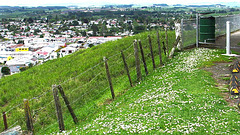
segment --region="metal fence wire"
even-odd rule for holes
[[[183,47],[188,47],[186,46],[192,45],[196,43],[196,30],[197,26],[196,23],[196,19],[184,19],[181,24],[182,26],[181,25],[182,33],[182,41]]]
[[[240,14],[236,15],[221,16],[215,17],[215,36],[217,37],[223,35],[225,35],[226,31],[226,22],[229,21],[230,21],[231,28],[231,32],[233,32],[240,29]]]
[[[142,54],[139,47],[140,40],[134,40],[134,43],[139,43],[134,47],[132,40],[124,46],[125,47],[118,52],[99,61],[88,68],[72,77],[68,78],[60,83],[56,84],[56,86],[60,86],[64,92],[65,97],[67,97],[68,101],[76,115],[82,121],[89,119],[96,113],[101,106],[103,104],[111,98],[113,94],[110,92],[108,76],[106,72],[106,60],[114,91],[119,96],[122,92],[135,85],[140,81],[142,77],[146,76],[146,66],[149,72],[153,72],[156,67],[151,64],[153,59],[155,59],[155,66],[161,65],[159,59],[159,51],[157,39],[157,33],[149,33],[149,38],[145,38],[141,40],[142,50]],[[51,88],[47,89],[40,95],[29,98],[28,103],[32,120],[31,123],[34,130],[35,134],[42,134],[51,132],[58,133],[58,117],[56,114],[56,103],[53,97],[53,92],[55,85],[54,83]],[[20,125],[22,130],[29,130],[26,124],[28,118],[24,115],[25,109],[25,102],[17,105],[13,105],[13,107],[2,111],[4,111],[8,121],[9,128]],[[171,32],[167,34],[163,31],[159,33],[159,40],[162,45],[167,43],[170,51],[175,40],[175,35]],[[60,103],[63,117],[63,121],[68,121],[67,128],[70,125],[75,125],[69,114],[69,109],[64,101],[59,94]],[[163,57],[163,62],[167,61],[167,55],[162,48],[160,55]],[[4,123],[0,120],[0,131],[3,131],[5,127]],[[136,59],[140,61],[138,64],[140,68],[136,69]],[[125,55],[125,63],[124,65],[122,53]],[[137,53],[140,57],[135,58]],[[126,69],[127,64],[128,70],[128,76]],[[151,49],[150,51],[150,40],[151,42]],[[139,50],[135,52],[137,47]],[[141,77],[137,76],[141,73]],[[143,61],[146,61],[145,66]],[[3,117],[4,114],[0,116]]]
[[[239,30],[240,30],[240,14],[235,15],[219,16],[217,16],[215,18],[215,37],[218,37],[226,34],[226,22],[229,21],[230,21],[231,31],[232,32]],[[197,28],[196,19],[183,19],[181,23],[182,35],[182,41],[183,47],[186,47],[192,45],[196,43],[196,30]]]

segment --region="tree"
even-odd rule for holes
[[[91,48],[95,45],[92,44],[87,45]]]
[[[86,36],[86,34],[87,36],[86,31],[81,31],[82,36]]]
[[[16,44],[24,44],[24,40],[18,40],[18,43]]]
[[[97,25],[95,24],[93,24],[91,28],[93,31],[93,36],[96,36],[98,31],[99,31],[99,29]]]
[[[10,71],[9,67],[2,67],[1,72],[3,75],[10,75]]]
[[[72,24],[74,26],[78,26],[79,25],[78,21],[73,21]]]
[[[33,23],[34,21],[31,17],[27,19],[28,24],[29,23]]]
[[[36,35],[37,35],[39,34],[37,33],[42,31],[38,29],[35,29],[33,34]]]
[[[30,63],[28,65],[29,68],[33,67],[33,65],[34,64]]]
[[[21,67],[18,69],[22,72],[28,69],[28,67]]]
[[[135,34],[143,32],[146,30],[146,26],[144,25],[138,25],[134,26],[134,32]]]

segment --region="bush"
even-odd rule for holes
[[[10,71],[9,67],[2,67],[1,72],[3,75],[10,75]]]

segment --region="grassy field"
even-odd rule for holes
[[[215,87],[217,82],[211,77],[211,73],[207,72],[199,67],[212,66],[213,62],[228,61],[232,61],[232,58],[224,57],[220,54],[225,52],[220,50],[200,49],[195,49],[178,53],[175,58],[167,62],[164,66],[159,68],[153,73],[147,77],[139,84],[135,87],[128,90],[122,96],[118,97],[115,101],[108,105],[103,106],[101,110],[92,117],[85,121],[75,128],[62,133],[65,134],[140,134],[220,134],[239,134],[239,120],[240,118],[237,109],[228,105],[228,104],[223,98],[219,89]],[[54,127],[57,128],[57,123]]]
[[[123,39],[103,44],[86,50],[82,50],[66,57],[46,62],[42,65],[31,68],[28,70],[18,74],[2,78],[0,82],[0,100],[1,112],[7,112],[8,121],[9,127],[19,125],[26,130],[23,105],[23,99],[29,99],[31,111],[33,116],[33,120],[35,132],[41,131],[43,133],[50,128],[50,132],[57,131],[57,128],[51,128],[52,124],[57,122],[55,112],[55,108],[52,93],[52,85],[56,84],[62,86],[76,114],[81,122],[95,114],[101,106],[107,102],[111,102],[111,96],[107,81],[103,59],[105,55],[108,59],[109,67],[116,96],[121,95],[124,91],[130,87],[123,65],[120,51],[124,52],[130,71],[134,85],[138,83],[136,80],[136,74],[134,56],[133,43],[134,39],[140,39],[142,42],[145,55],[148,65],[149,72],[153,73],[147,35],[150,35],[152,39],[153,51],[155,56],[155,60],[157,67],[159,64],[159,60],[157,42],[156,31],[152,31],[139,34],[135,36],[123,38]],[[71,128],[75,126],[72,121],[66,107],[62,101],[64,116],[67,129]],[[169,31],[168,35],[170,48],[175,40],[175,33]],[[3,122],[0,120],[0,130],[3,131]],[[165,39],[163,31],[161,34],[161,40]],[[165,55],[163,53],[163,60],[166,61]],[[143,65],[141,63],[142,69],[142,73],[144,73]]]

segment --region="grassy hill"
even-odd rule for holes
[[[216,86],[215,80],[211,77],[211,73],[199,68],[213,65],[212,62],[231,61],[232,58],[225,57],[220,54],[225,52],[221,50],[199,49],[196,49],[178,53],[175,58],[168,61],[165,66],[157,69],[143,81],[135,87],[130,89],[123,95],[119,97],[112,103],[103,107],[97,114],[92,117],[88,118],[88,121],[84,121],[78,126],[63,133],[64,134],[239,134],[239,122],[240,118],[237,109],[229,106],[228,104],[222,96],[220,90]],[[57,128],[57,123],[53,127]]]
[[[231,58],[219,55],[224,52],[220,50],[200,49],[195,49],[177,53],[173,59],[167,59],[162,50],[164,66],[160,67],[157,44],[156,31],[152,31],[139,34],[132,37],[128,37],[115,41],[106,43],[86,50],[82,50],[60,59],[49,61],[42,65],[31,68],[19,74],[2,78],[0,82],[1,106],[1,111],[7,112],[9,127],[19,125],[26,130],[23,105],[23,99],[29,99],[33,120],[34,129],[36,134],[54,134],[58,132],[58,123],[55,112],[55,107],[52,92],[52,85],[56,84],[62,86],[79,121],[79,124],[74,124],[70,115],[60,96],[66,131],[62,134],[128,134],[132,133],[139,134],[164,134],[168,133],[177,134],[239,134],[238,127],[240,126],[238,113],[236,109],[228,105],[221,95],[219,89],[215,87],[215,83],[210,73],[198,68],[212,65],[214,61],[231,61]],[[141,61],[141,70],[143,77],[141,82],[137,81],[134,56],[133,43],[134,39],[141,39],[148,69],[150,73],[147,77]],[[103,56],[107,57],[114,90],[116,95],[116,100],[112,101],[105,70]],[[131,88],[124,68],[120,51],[124,53],[129,67],[134,86],[135,87]],[[149,47],[147,35],[151,35],[155,59],[157,67],[154,71],[153,69]],[[168,32],[169,45],[172,45],[175,39],[174,32]],[[0,120],[0,129],[3,130],[3,122]],[[164,41],[164,33],[161,33],[161,41]]]
[[[0,100],[1,112],[7,112],[8,121],[9,127],[19,125],[26,130],[23,105],[23,99],[29,99],[31,111],[33,116],[34,129],[37,133],[39,131],[46,132],[44,131],[52,128],[50,126],[57,122],[52,93],[52,85],[56,84],[62,86],[76,114],[80,121],[83,121],[95,114],[98,110],[102,108],[102,105],[111,102],[111,96],[106,76],[103,58],[104,56],[108,58],[109,67],[112,78],[114,90],[117,96],[121,95],[125,90],[130,88],[129,83],[124,68],[120,52],[121,50],[125,54],[134,85],[137,84],[134,57],[134,51],[132,46],[134,39],[140,39],[142,42],[149,71],[151,73],[153,72],[147,35],[151,36],[156,65],[159,65],[159,60],[157,42],[156,31],[146,32],[132,37],[127,37],[123,39],[103,44],[86,50],[82,50],[66,57],[46,62],[45,64],[31,68],[28,70],[18,74],[2,78],[0,82]],[[67,121],[66,126],[68,128],[75,126],[72,121],[66,107],[62,101],[62,106],[64,114],[64,120]],[[175,36],[174,32],[168,32],[170,49],[175,40]],[[0,121],[0,131],[4,129],[2,121]],[[162,31],[161,36],[161,42],[164,38],[164,34]],[[143,77],[144,79],[144,69],[141,63],[142,69]],[[165,55],[163,53],[163,60],[166,61]],[[53,128],[52,131],[57,130]]]

